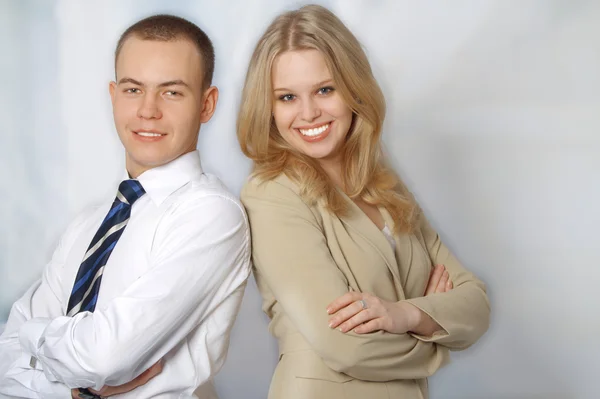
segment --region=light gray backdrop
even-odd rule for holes
[[[432,0],[344,1],[321,1],[335,11],[350,27],[365,46],[388,101],[385,141],[387,150],[442,236],[462,261],[488,284],[493,308],[492,328],[474,349],[453,355],[454,362],[431,379],[432,398],[598,398],[600,364],[599,317],[600,258],[598,249],[600,213],[600,2],[592,0]],[[222,91],[216,115],[201,131],[200,148],[206,170],[217,174],[237,193],[251,166],[238,149],[234,128],[241,87],[251,50],[269,21],[280,11],[299,5],[291,1],[118,1],[86,2],[65,0],[41,1],[0,0],[1,101],[0,112],[0,321],[5,320],[11,304],[40,273],[67,222],[82,208],[111,193],[123,169],[123,152],[113,127],[107,84],[112,77],[113,49],[120,32],[137,19],[158,12],[173,12],[197,22],[213,38],[217,53],[216,83]],[[223,399],[264,399],[276,358],[276,345],[268,333],[253,280],[235,327],[229,358],[216,383]]]

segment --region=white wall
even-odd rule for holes
[[[595,291],[600,284],[600,256],[597,227],[600,221],[600,2],[592,0],[481,0],[369,1],[323,1],[345,21],[364,44],[389,102],[385,133],[386,149],[440,232],[465,265],[487,282],[493,309],[492,328],[476,347],[453,356],[454,362],[431,379],[432,398],[597,398],[600,387],[596,374],[600,369],[600,301]],[[137,19],[156,12],[173,12],[199,23],[213,39],[218,54],[215,81],[222,93],[215,118],[201,130],[200,148],[205,168],[218,175],[237,193],[250,167],[238,149],[234,134],[235,116],[245,69],[253,45],[273,16],[299,2],[259,1],[216,2],[212,1],[124,1],[86,2],[60,0],[48,1],[0,1],[1,94],[0,181],[0,320],[5,319],[11,304],[40,273],[68,220],[85,206],[111,192],[123,166],[122,151],[113,128],[107,86],[112,74],[112,50],[121,31]],[[276,345],[266,331],[266,317],[260,312],[260,300],[252,280],[235,328],[229,359],[217,382],[222,399],[264,399],[276,357]]]

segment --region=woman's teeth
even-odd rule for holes
[[[159,133],[143,132],[137,132],[138,135],[145,137],[157,137],[163,135]]]
[[[322,133],[328,129],[329,125],[329,123],[324,125],[317,128],[309,129],[297,129],[305,136],[316,136]]]

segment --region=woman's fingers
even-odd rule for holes
[[[448,289],[447,285],[449,282],[449,274],[445,269],[439,281],[435,291],[437,293],[443,293],[447,291]]]
[[[339,330],[344,333],[354,329],[362,324],[371,320],[377,317],[375,314],[377,312],[373,309],[361,309],[360,311],[340,325]]]
[[[351,291],[339,297],[329,304],[326,309],[328,314],[333,314],[346,307],[356,301],[362,299],[362,293]]]
[[[439,283],[442,276],[445,271],[445,266],[438,264],[432,270],[430,274],[429,280],[424,295],[425,296],[435,293]]]
[[[340,324],[345,322],[353,317],[358,313],[359,313],[363,310],[363,306],[364,300],[362,303],[360,299],[352,302],[349,305],[341,309],[334,314],[329,320],[329,324],[330,328],[337,328]]]
[[[376,318],[356,327],[353,331],[358,334],[363,334],[381,330],[383,329],[383,318]]]

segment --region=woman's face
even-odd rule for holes
[[[272,72],[273,102],[273,115],[277,129],[286,142],[300,152],[318,160],[336,160],[351,126],[353,114],[337,91],[330,72],[320,51],[316,50],[301,50],[282,53],[275,59]]]

